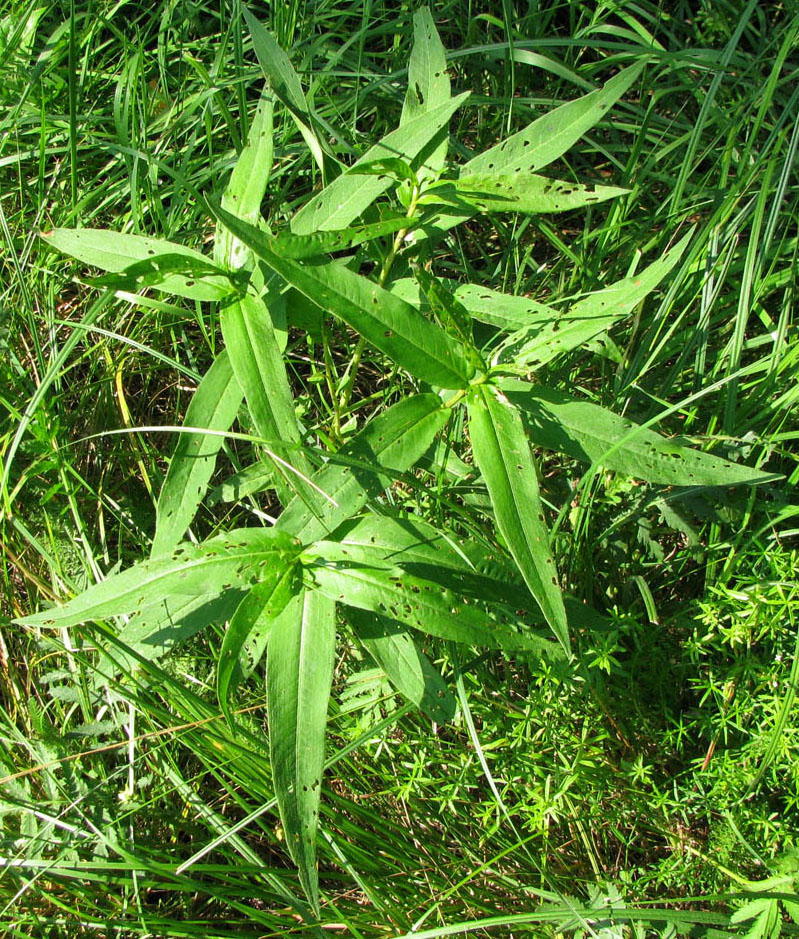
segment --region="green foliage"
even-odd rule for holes
[[[793,711],[799,664],[793,626],[792,561],[778,573],[779,546],[794,535],[796,337],[791,326],[796,245],[784,220],[794,214],[795,102],[782,82],[796,38],[777,14],[773,34],[751,4],[732,14],[670,22],[653,4],[617,4],[588,14],[575,3],[468,16],[459,4],[402,21],[371,5],[360,18],[334,5],[307,16],[294,4],[273,13],[272,27],[288,52],[249,11],[218,18],[211,6],[168,4],[156,17],[104,6],[14,11],[0,21],[0,57],[13,64],[2,96],[4,295],[13,329],[0,332],[0,450],[3,460],[5,615],[0,622],[7,909],[18,935],[70,929],[77,922],[147,934],[259,935],[314,931],[312,920],[356,934],[433,935],[468,930],[620,935],[626,930],[791,933],[793,875],[776,871],[759,892],[731,916],[718,907],[737,869],[756,894],[753,856],[772,858],[789,843],[796,810]],[[103,275],[69,285],[46,243]],[[268,745],[258,715],[265,658]],[[641,899],[680,897],[681,909],[647,908]],[[257,57],[266,80],[247,106]]]
[[[628,190],[560,182],[531,173],[561,155],[638,77],[640,67],[622,73],[602,90],[554,111],[452,173],[446,162],[447,122],[467,96],[450,99],[441,45],[427,11],[417,18],[410,83],[402,124],[331,181],[293,216],[287,235],[273,235],[261,229],[257,209],[265,191],[272,158],[272,103],[266,91],[216,217],[219,225],[215,262],[179,244],[100,230],[56,230],[45,237],[51,245],[119,278],[131,291],[148,286],[196,300],[222,300],[221,325],[226,347],[208,372],[187,414],[186,441],[174,454],[158,505],[153,557],[109,578],[59,608],[24,618],[25,624],[63,626],[133,612],[188,596],[208,601],[233,589],[247,590],[230,621],[220,652],[217,687],[222,710],[231,719],[231,692],[256,663],[245,651],[253,629],[268,652],[267,685],[273,774],[286,840],[309,900],[317,910],[316,835],[328,697],[331,689],[337,604],[378,615],[367,623],[366,643],[411,701],[432,700],[441,684],[408,642],[403,653],[374,632],[374,625],[398,623],[433,636],[477,646],[553,654],[531,625],[527,609],[538,607],[565,651],[570,644],[561,583],[549,548],[546,520],[523,414],[536,442],[642,479],[668,484],[714,486],[761,482],[771,477],[669,442],[588,403],[505,376],[539,367],[629,313],[679,260],[687,239],[640,275],[582,301],[568,315],[565,340],[554,329],[560,318],[536,312],[538,325],[494,336],[503,353],[488,360],[474,343],[467,313],[423,266],[412,228],[435,230],[481,212],[556,213],[623,195]],[[460,404],[466,403],[475,467],[485,480],[498,532],[530,593],[516,609],[499,601],[502,583],[478,584],[459,568],[415,559],[425,533],[383,521],[388,543],[353,547],[336,536],[342,524],[380,496],[394,473],[405,473],[424,455]],[[408,373],[405,397],[328,456],[329,462],[311,475],[276,334],[280,296],[292,287]],[[275,461],[278,497],[286,507],[275,527],[238,530],[173,550],[207,491],[220,439],[233,423],[242,399],[269,457]],[[290,62],[267,32],[247,14],[257,54],[276,96],[289,110],[321,169],[328,169],[314,119]],[[417,275],[433,316],[391,292],[392,270],[401,265]],[[399,220],[346,229],[393,189],[407,210]],[[355,263],[371,256],[379,264],[377,281],[356,272]],[[324,255],[358,246],[361,254],[333,260]],[[396,234],[386,254],[379,241],[386,232]],[[388,169],[396,164],[410,169],[396,178]],[[433,393],[412,392],[411,385],[433,386]],[[379,211],[386,220],[395,209],[390,201]],[[432,536],[448,536],[446,522]],[[332,405],[349,405],[349,393]]]

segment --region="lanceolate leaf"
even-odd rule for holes
[[[347,612],[347,618],[361,641],[396,689],[436,722],[443,723],[451,720],[455,713],[455,700],[438,671],[420,649],[406,629],[376,614],[351,607]]]
[[[398,474],[412,466],[426,451],[449,417],[449,413],[435,394],[413,395],[399,402],[373,420],[344,446],[329,462],[312,477],[312,481],[328,498],[308,489],[303,498],[295,497],[278,519],[276,528],[296,537],[306,544],[326,535],[362,508],[370,498],[376,498],[388,486],[391,476],[380,473],[381,468]]]
[[[640,74],[645,63],[641,62],[626,69],[612,78],[601,88],[573,101],[565,103],[532,122],[527,127],[469,161],[461,170],[461,177],[494,173],[532,172],[546,166],[564,154],[587,131],[602,119],[606,111],[629,89]]]
[[[229,430],[235,419],[242,401],[242,391],[234,375],[227,352],[221,351],[197,388],[188,407],[185,419],[186,426],[204,428],[222,433],[209,434],[179,433],[176,446],[158,501],[156,517],[156,530],[151,552],[153,557],[168,553],[180,542],[191,523],[202,500],[215,467],[217,455],[224,441],[223,433]]]
[[[383,288],[334,261],[302,264],[279,257],[270,251],[261,249],[259,254],[266,264],[321,307],[343,320],[373,345],[419,379],[442,388],[454,389],[466,387],[475,371],[462,346],[431,322],[423,318],[419,310]]]
[[[137,656],[151,662],[155,662],[185,640],[213,624],[222,624],[231,616],[244,595],[241,590],[231,589],[220,595],[172,596],[144,606],[135,613],[116,635],[116,640],[112,645],[104,641],[103,633],[96,633],[98,649],[102,654],[98,667],[98,674],[107,678],[121,671],[131,671],[138,663]]]
[[[346,228],[367,209],[378,196],[394,183],[390,175],[380,176],[358,174],[358,166],[382,159],[402,158],[411,163],[446,126],[451,116],[469,95],[463,94],[415,118],[389,134],[370,149],[345,173],[333,180],[295,215],[291,223],[292,233],[300,235],[320,231]]]
[[[512,610],[467,593],[459,585],[447,586],[438,581],[444,578],[429,579],[408,573],[404,566],[387,563],[378,551],[370,564],[362,560],[351,561],[337,542],[319,542],[307,550],[305,555],[318,590],[332,600],[385,616],[433,636],[476,646],[551,653],[555,644],[534,633]],[[521,626],[525,632],[517,631],[511,626]]]
[[[456,591],[469,593],[485,601],[524,611],[523,621],[539,626],[544,622],[539,606],[526,586],[512,560],[495,549],[435,527],[420,519],[397,518],[379,515],[367,515],[338,528],[336,535],[338,547],[335,554],[326,548],[328,560],[345,560],[349,563],[372,565],[376,563],[398,566],[409,573],[435,581]],[[570,623],[600,628],[606,624],[606,620],[590,607],[568,596],[563,597]]]
[[[176,596],[216,596],[228,590],[253,585],[263,579],[267,570],[275,563],[283,564],[282,558],[297,556],[297,541],[276,529],[248,528],[213,537],[199,545],[182,545],[165,557],[144,561],[91,587],[64,605],[20,620],[31,626],[70,626],[90,620],[97,620],[130,612]]]
[[[497,525],[530,590],[540,606],[549,625],[567,651],[569,647],[567,620],[554,562],[549,549],[547,531],[540,499],[536,469],[520,414],[504,395],[491,385],[484,384],[477,387],[468,400],[469,426],[475,461],[483,476],[495,511]]]
[[[429,189],[419,202],[424,205],[444,204],[451,213],[462,210],[467,218],[478,212],[514,212],[530,214],[539,214],[561,212],[600,202],[626,194],[629,190],[608,186],[585,185],[555,180],[533,174],[509,174],[489,176],[460,176],[457,180],[447,181]]]
[[[244,392],[248,407],[258,434],[270,443],[270,448],[306,478],[312,470],[300,446],[300,436],[291,392],[269,312],[263,301],[249,293],[241,300],[227,305],[221,312],[220,318],[226,347],[239,384]],[[281,487],[283,494],[289,494],[299,481],[290,470],[279,464],[276,469],[287,485]]]
[[[634,277],[626,278],[587,296],[561,314],[556,314],[549,320],[542,314],[525,327],[507,338],[495,358],[499,360],[536,369],[558,355],[578,347],[611,327],[614,323],[628,315],[661,281],[674,267],[682,255],[691,237],[690,231],[660,259],[647,267]],[[523,298],[516,298],[522,304],[530,304]]]
[[[464,284],[455,289],[455,296],[476,320],[506,330],[529,330],[531,335],[549,322],[554,322],[561,314],[554,309],[527,297],[510,295],[473,284]]]
[[[530,437],[537,444],[551,450],[562,452],[582,461],[652,482],[667,485],[698,486],[726,486],[769,482],[779,477],[700,451],[679,445],[654,432],[587,401],[577,399],[556,390],[528,384],[517,380],[501,380],[501,387],[509,399],[525,412]]]
[[[246,143],[234,167],[230,180],[222,198],[222,207],[237,217],[255,223],[261,218],[261,205],[269,180],[273,159],[273,99],[269,89],[265,88],[259,101]],[[243,247],[229,230],[223,226],[218,226],[214,243],[214,255],[217,262],[229,268],[236,269],[247,266],[251,253]]]
[[[276,795],[289,851],[299,870],[301,882],[312,905],[318,911],[318,884],[315,841],[317,831],[328,701],[332,682],[335,642],[335,607],[332,601],[316,591],[304,591],[289,603],[273,624],[268,640],[267,697],[271,758]]]
[[[408,76],[408,86],[401,119],[401,126],[420,116],[426,115],[436,107],[446,103],[450,98],[450,80],[446,70],[445,52],[429,9],[424,7],[414,13],[413,19],[414,33],[414,42],[409,61]],[[440,172],[446,159],[448,142],[445,138],[425,160],[425,168],[435,176]]]
[[[42,239],[55,248],[85,263],[109,272],[129,275],[134,290],[140,287],[151,286],[158,290],[197,300],[222,300],[239,292],[240,287],[202,254],[184,246],[163,240],[99,229],[54,229],[41,235]]]
[[[228,722],[232,723],[230,702],[240,682],[252,672],[254,665],[248,653],[247,642],[252,632],[257,629],[261,640],[265,641],[275,620],[292,598],[300,593],[302,586],[301,572],[297,564],[287,559],[283,565],[276,563],[266,571],[264,579],[253,587],[235,610],[225,634],[220,652],[217,676],[217,693],[221,708]]]
[[[326,162],[337,162],[315,130],[315,123],[302,88],[300,80],[287,55],[274,38],[245,7],[242,12],[253,40],[253,46],[260,64],[276,95],[289,111],[320,169],[325,170]]]

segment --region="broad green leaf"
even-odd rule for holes
[[[587,185],[556,180],[533,174],[509,174],[490,176],[461,176],[455,180],[447,180],[429,188],[419,201],[420,205],[428,206],[445,205],[450,213],[462,211],[466,219],[478,212],[515,212],[529,214],[539,214],[561,212],[596,203],[627,194],[629,190],[616,187]]]
[[[347,323],[373,345],[421,380],[442,388],[454,389],[466,387],[475,370],[462,346],[402,299],[335,261],[302,264],[279,257],[269,250],[250,244],[268,266],[321,307]]]
[[[200,253],[184,246],[163,240],[100,229],[57,229],[41,233],[42,239],[53,247],[87,264],[115,274],[123,274],[132,281],[127,289],[151,286],[158,290],[201,301],[223,300],[240,292],[240,285]]]
[[[261,234],[262,241],[268,248],[281,257],[293,259],[309,258],[345,250],[412,227],[413,222],[404,215],[372,223],[353,226],[339,230],[322,231],[304,235],[285,233],[271,238],[264,233]]]
[[[460,177],[534,171],[548,165],[568,151],[588,130],[601,120],[605,113],[632,85],[641,73],[645,63],[642,61],[624,70],[612,78],[602,87],[578,99],[563,104],[537,119],[520,131],[470,160],[461,169]]]
[[[231,174],[231,178],[222,197],[222,207],[237,217],[255,224],[261,219],[261,204],[267,188],[273,161],[273,98],[267,86],[262,92],[246,142]],[[249,266],[251,255],[225,226],[218,226],[214,242],[214,256],[218,264],[228,268],[237,269]]]
[[[404,103],[400,124],[402,126],[444,104],[451,98],[450,80],[446,68],[446,55],[429,8],[423,7],[413,15],[414,41],[408,66],[408,87]],[[444,167],[449,141],[445,139],[439,143],[431,153],[425,157],[423,174],[437,176]]]
[[[555,309],[526,297],[514,296],[473,284],[464,284],[455,289],[455,297],[464,306],[474,319],[505,330],[528,330],[533,331],[542,329],[547,323],[554,322],[562,315]]]
[[[127,613],[179,596],[217,596],[228,590],[249,586],[259,582],[273,564],[284,564],[283,558],[297,556],[296,540],[276,529],[248,528],[213,537],[198,545],[183,544],[167,556],[141,562],[92,586],[62,606],[23,618],[19,622],[33,626],[55,626],[64,627]]]
[[[283,566],[275,562],[266,572],[264,579],[254,586],[237,607],[231,619],[221,647],[217,674],[217,694],[222,711],[229,723],[232,724],[230,701],[241,681],[251,674],[257,662],[253,662],[252,645],[247,645],[252,632],[257,631],[259,641],[265,645],[275,620],[293,597],[299,594],[302,588],[302,577],[300,567],[295,563],[287,559]]]
[[[376,198],[393,184],[393,178],[359,174],[358,167],[381,159],[400,158],[412,163],[446,126],[451,116],[469,96],[466,92],[415,118],[392,132],[371,148],[346,172],[333,180],[316,196],[309,201],[291,220],[291,229],[294,234],[303,235],[320,231],[346,228],[368,208]]]
[[[270,448],[299,474],[306,477],[311,474],[311,467],[302,449],[292,394],[268,309],[263,301],[251,294],[222,308],[220,319],[224,341],[238,382],[244,393],[250,414],[258,434],[269,443]],[[286,501],[299,482],[298,477],[283,464],[276,464],[276,469],[285,482],[278,487],[281,499]]]
[[[213,624],[221,625],[230,618],[244,595],[241,590],[231,589],[217,596],[202,594],[195,596],[172,596],[144,606],[134,614],[116,635],[118,642],[113,645],[103,643],[101,634],[97,634],[97,644],[102,657],[99,667],[100,674],[108,678],[122,669],[130,671],[136,667],[138,660],[131,652],[150,662],[155,662],[182,642]]]
[[[494,508],[497,525],[523,577],[554,633],[568,652],[569,646],[567,620],[555,565],[549,549],[548,538],[539,492],[537,473],[519,411],[493,386],[484,384],[477,387],[468,399],[469,429],[475,461],[483,476]]]
[[[592,403],[574,398],[562,392],[512,379],[499,381],[504,393],[516,406],[524,411],[530,437],[537,444],[547,449],[565,453],[584,462],[659,484],[689,486],[725,486],[765,483],[780,477],[672,442],[657,433]]]
[[[287,55],[267,29],[244,7],[243,14],[253,40],[253,46],[260,65],[276,96],[289,111],[320,169],[324,172],[327,165],[337,163],[321,137],[316,133],[315,122],[301,85],[300,80]]]
[[[498,362],[509,362],[530,368],[537,368],[550,361],[556,356],[578,347],[604,332],[620,319],[626,316],[654,289],[679,261],[691,237],[690,231],[661,258],[647,267],[634,277],[626,278],[587,296],[562,313],[547,319],[544,310],[528,325],[507,338],[493,357]],[[532,302],[521,298],[513,298],[528,306]]]
[[[439,579],[429,579],[408,573],[404,566],[387,562],[377,550],[367,564],[363,558],[352,561],[339,543],[321,541],[306,550],[304,557],[318,589],[332,600],[379,614],[433,636],[477,646],[515,651],[525,650],[549,654],[560,651],[552,642],[537,635],[510,608],[490,603],[461,589],[453,589],[441,582],[441,573],[431,572]],[[522,626],[523,632],[511,627]]]
[[[295,497],[282,513],[276,524],[277,529],[299,538],[304,544],[323,537],[361,509],[370,498],[377,498],[390,483],[392,474],[404,472],[424,454],[449,417],[449,413],[436,395],[424,394],[405,398],[374,419],[356,435],[312,477],[312,481],[328,498],[307,490],[303,498]]]
[[[471,538],[466,538],[433,526],[421,519],[400,518],[378,515],[367,515],[338,528],[335,533],[339,548],[333,559],[346,560],[350,563],[374,564],[376,562],[400,566],[408,572],[427,579],[434,579],[456,591],[465,591],[488,602],[524,612],[524,620],[539,625],[545,623],[539,606],[528,589],[514,563],[502,553]],[[570,625],[600,628],[607,625],[606,619],[585,604],[568,596],[563,597]]]
[[[194,518],[205,493],[216,464],[216,459],[225,439],[223,433],[206,434],[185,432],[178,434],[177,442],[158,501],[156,515],[156,529],[151,552],[153,557],[167,553],[179,543]],[[195,391],[186,413],[185,426],[227,432],[236,418],[242,399],[242,391],[234,375],[227,352],[222,351],[217,357]]]
[[[351,608],[347,610],[347,618],[361,641],[394,686],[406,698],[418,706],[432,720],[443,724],[453,719],[455,712],[455,700],[439,672],[417,645],[407,630],[393,622],[368,611]]]
[[[222,502],[237,502],[249,496],[275,487],[276,470],[273,461],[260,461],[246,467],[239,472],[229,477],[209,492],[207,503],[212,506]]]
[[[314,909],[318,911],[318,879],[316,865],[316,838],[323,766],[327,710],[333,674],[335,639],[335,604],[317,591],[304,591],[291,601],[273,623],[268,641],[267,698],[271,759],[276,796],[289,851],[299,870],[301,883]]]

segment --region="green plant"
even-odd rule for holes
[[[333,154],[287,57],[259,23],[246,14],[267,83],[245,146],[220,204],[207,200],[217,224],[213,258],[172,242],[96,229],[56,229],[43,237],[56,248],[107,272],[98,285],[136,293],[147,287],[202,303],[217,302],[224,346],[194,395],[161,491],[151,557],[92,587],[64,605],[23,619],[30,626],[60,626],[132,614],[117,636],[138,655],[150,659],[209,624],[230,621],[219,654],[217,689],[221,707],[232,723],[232,695],[266,655],[272,773],[288,847],[312,906],[319,904],[315,854],[328,699],[332,682],[337,611],[400,692],[438,721],[453,713],[453,698],[407,628],[448,640],[524,654],[562,656],[570,650],[569,627],[592,622],[592,613],[562,592],[552,553],[531,444],[655,484],[708,487],[765,482],[768,474],[676,443],[584,400],[536,383],[530,377],[556,358],[588,343],[634,311],[682,257],[689,235],[639,273],[586,296],[562,313],[529,298],[513,297],[473,283],[452,284],[436,274],[436,248],[452,229],[484,214],[562,212],[625,195],[625,190],[542,177],[537,171],[559,159],[639,78],[645,62],[627,68],[598,90],[561,106],[461,166],[448,165],[448,121],[468,96],[451,97],[444,51],[428,11],[417,13],[408,91],[400,125],[347,168]],[[207,494],[222,442],[237,437],[251,442],[260,458],[230,485],[253,496],[269,488],[282,507],[275,524],[218,533],[198,543],[181,542]],[[274,233],[260,215],[272,164],[272,123],[275,98],[287,109],[310,150],[324,186]],[[324,346],[326,420],[316,434],[328,446],[320,453],[299,421],[282,353],[287,328],[302,326]],[[483,479],[498,532],[495,548],[470,541],[447,506],[455,462],[471,455],[465,471]],[[391,370],[390,405],[359,428],[358,379],[366,349],[378,350]],[[412,469],[424,461],[437,468],[439,517],[435,524],[403,510],[402,492],[418,488]],[[361,336],[343,370],[336,367],[333,326],[341,321]],[[244,401],[251,434],[230,432]],[[391,488],[394,507],[380,496]]]

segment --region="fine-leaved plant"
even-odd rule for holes
[[[660,485],[703,487],[757,484],[770,478],[762,472],[676,443],[586,400],[538,382],[543,365],[603,334],[635,309],[681,259],[690,233],[640,272],[585,296],[564,311],[472,283],[455,284],[437,276],[434,251],[451,229],[478,216],[495,213],[552,214],[623,196],[624,188],[559,180],[539,172],[564,154],[635,84],[646,62],[626,68],[596,90],[556,108],[463,164],[450,163],[448,124],[469,94],[452,95],[443,46],[427,9],[416,13],[407,94],[398,127],[345,166],[323,133],[288,57],[258,20],[244,13],[266,80],[245,145],[221,199],[206,199],[216,225],[212,256],[179,244],[106,230],[58,229],[42,234],[49,245],[105,272],[99,284],[128,291],[155,290],[217,305],[224,346],[193,395],[161,490],[150,557],[96,584],[63,605],[24,618],[29,626],[59,626],[124,616],[117,639],[140,657],[152,658],[211,623],[227,623],[216,672],[219,704],[232,724],[236,687],[256,672],[265,656],[272,774],[286,842],[312,906],[319,908],[315,844],[338,622],[352,630],[398,691],[439,722],[454,714],[454,698],[413,637],[420,634],[521,655],[568,656],[571,626],[591,621],[592,611],[563,592],[550,547],[535,448],[566,453],[572,458]],[[394,509],[382,495],[424,460],[436,462],[446,479],[451,460],[466,460],[487,491],[496,532],[494,551],[472,542],[454,524],[429,522]],[[346,368],[329,387],[330,422],[321,451],[298,418],[285,356],[286,326],[314,331],[330,356],[331,317],[359,336]],[[269,490],[281,508],[275,521],[219,533],[201,542],[183,540],[208,492],[219,453],[243,407],[258,460],[225,485],[241,497]],[[276,105],[286,109],[309,149],[322,185],[285,224],[268,225],[261,213],[273,163],[273,116]],[[354,431],[349,425],[363,356],[376,355],[403,377],[394,402]],[[465,427],[452,455],[448,426]]]

